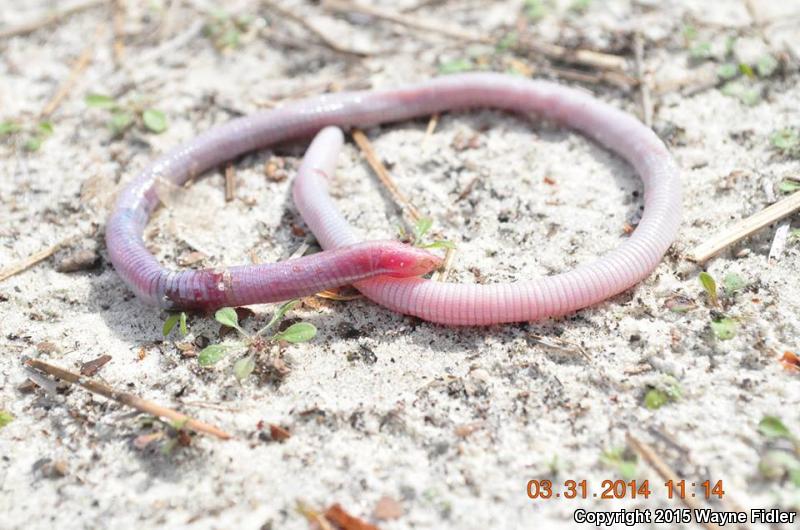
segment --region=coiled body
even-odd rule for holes
[[[211,167],[248,151],[288,139],[307,137],[330,125],[363,127],[445,111],[487,106],[527,114],[534,113],[579,131],[614,151],[631,163],[644,181],[644,212],[637,230],[621,246],[597,260],[562,274],[506,284],[474,285],[440,283],[416,277],[392,278],[383,276],[363,281],[348,279],[370,299],[393,310],[443,324],[477,325],[530,320],[559,315],[599,302],[634,285],[651,273],[673,240],[680,222],[681,194],[677,168],[664,145],[653,132],[631,116],[576,90],[552,83],[496,74],[461,74],[396,89],[332,94],[292,103],[285,107],[241,118],[207,132],[154,163],[125,190],[110,221],[107,240],[112,260],[124,279],[144,298],[162,302],[170,279],[150,270],[147,280],[137,271],[152,269],[155,262],[141,243],[141,232],[152,209],[157,205],[155,184],[162,177],[177,185]],[[319,133],[306,154],[294,186],[294,198],[303,217],[325,249],[347,248],[360,242],[328,196],[323,175],[332,175],[342,139],[341,132],[332,127]],[[324,259],[325,252],[302,259]],[[356,251],[373,252],[366,244]],[[198,298],[206,296],[200,288]]]

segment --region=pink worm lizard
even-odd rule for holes
[[[281,108],[240,118],[211,130],[155,161],[124,190],[107,225],[107,243],[112,262],[123,279],[146,301],[168,307],[210,308],[276,301],[309,294],[352,282],[366,297],[393,310],[447,325],[477,325],[530,320],[560,315],[597,303],[634,285],[649,275],[673,241],[680,223],[681,193],[678,168],[659,137],[635,118],[580,91],[544,81],[534,81],[499,74],[477,73],[448,76],[396,89],[331,94],[290,103]],[[541,116],[580,131],[628,160],[644,181],[644,213],[634,233],[616,249],[591,262],[564,273],[528,281],[485,285],[440,283],[418,277],[436,267],[440,260],[423,251],[391,242],[361,243],[326,193],[325,175],[332,175],[343,139],[340,129],[327,126],[364,127],[447,111],[484,106]],[[299,210],[325,252],[276,264],[211,270],[175,272],[164,270],[144,247],[141,235],[150,213],[157,205],[156,184],[160,178],[179,184],[209,168],[248,151],[290,139],[306,137],[319,133],[310,145],[294,183],[293,194]]]

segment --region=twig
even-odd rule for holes
[[[83,72],[92,61],[94,51],[96,47],[98,38],[101,33],[101,28],[99,25],[95,33],[94,41],[90,43],[83,51],[72,67],[68,77],[45,106],[40,117],[45,118],[51,115],[59,106],[64,99],[71,93],[74,86]]]
[[[446,281],[447,277],[451,271],[454,258],[456,252],[454,248],[447,248],[444,259],[442,265],[438,271],[434,274],[432,279],[435,281]]]
[[[676,483],[680,481],[677,475],[671,468],[656,452],[652,447],[634,437],[632,434],[628,433],[627,438],[628,443],[634,451],[650,465],[665,481],[672,481]],[[687,495],[680,499],[687,507],[693,510],[702,509],[703,505],[695,498]],[[722,530],[719,526],[713,523],[704,523],[703,526],[709,530]]]
[[[234,198],[235,194],[236,180],[235,169],[233,164],[228,164],[225,168],[224,174],[225,180],[225,198],[226,202],[231,202]]]
[[[634,50],[637,74],[640,93],[640,101],[642,109],[642,117],[644,122],[647,127],[652,127],[653,113],[653,107],[649,85],[649,81],[646,76],[644,61],[644,41],[641,33],[637,32],[634,35]]]
[[[123,61],[125,53],[124,40],[124,23],[125,9],[124,0],[113,0],[112,6],[113,8],[112,23],[114,38],[113,46],[114,60],[117,65],[121,65]]]
[[[440,117],[439,113],[434,113],[431,117],[428,123],[425,134],[425,140],[432,136],[437,126]]]
[[[224,440],[232,438],[233,436],[218,428],[187,416],[174,410],[143,399],[130,393],[120,392],[104,384],[90,380],[78,374],[41,361],[36,359],[28,359],[25,364],[57,378],[82,387],[91,392],[98,394],[122,404],[159,418],[165,418],[174,422],[183,423],[185,427],[200,433],[212,435]]]
[[[0,270],[0,281],[3,281],[13,276],[26,270],[51,256],[61,248],[71,242],[76,236],[72,236],[62,241],[28,256],[19,262],[4,269]]]
[[[390,193],[395,201],[403,210],[414,224],[423,217],[416,208],[402,192],[394,181],[386,168],[377,155],[374,149],[365,134],[359,129],[353,129],[351,133],[355,141],[364,155],[367,161],[382,183]]]
[[[463,200],[470,194],[482,177],[482,175],[477,175],[469,181],[454,202],[457,203]]]
[[[795,193],[783,199],[755,214],[734,224],[715,237],[697,246],[686,255],[687,259],[699,263],[703,263],[729,246],[741,240],[766,226],[791,214],[800,209],[800,191]]]
[[[414,17],[344,0],[327,0],[323,2],[323,7],[337,12],[354,12],[388,21],[414,29],[446,36],[458,40],[495,46],[499,45],[499,39],[483,35],[475,34],[451,27],[446,26],[439,22],[423,20]],[[572,49],[553,44],[539,42],[526,37],[511,45],[511,49],[517,52],[528,54],[543,55],[551,60],[587,66],[602,69],[624,71],[627,65],[626,59],[620,56],[584,49]]]
[[[39,19],[18,25],[10,28],[0,29],[0,39],[25,35],[60,21],[72,15],[107,3],[109,0],[92,0],[85,2],[76,4],[55,12],[50,13]]]
[[[301,16],[290,10],[286,9],[275,3],[269,0],[261,0],[261,4],[270,10],[274,11],[282,17],[293,21],[301,26],[334,52],[348,56],[362,58],[371,55],[366,52],[346,48],[341,45]]]

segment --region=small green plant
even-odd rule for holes
[[[222,308],[216,312],[215,319],[224,326],[229,327],[237,331],[243,340],[227,344],[211,344],[199,352],[198,359],[201,366],[211,366],[224,357],[230,350],[245,350],[245,355],[234,364],[234,375],[240,381],[244,380],[254,371],[256,364],[256,358],[260,353],[267,352],[274,345],[282,341],[292,343],[308,342],[316,335],[316,327],[309,323],[301,322],[293,324],[286,329],[282,331],[272,333],[273,328],[281,322],[288,311],[297,305],[298,300],[293,300],[283,304],[277,309],[268,323],[253,335],[249,334],[240,326],[237,313],[234,308]]]
[[[754,106],[761,102],[762,96],[760,87],[737,80],[733,80],[726,83],[722,86],[721,91],[724,95],[738,99],[742,103],[748,106]]]
[[[682,395],[682,391],[678,382],[673,377],[669,377],[661,384],[650,387],[644,396],[643,402],[644,406],[650,410],[656,410],[670,402],[680,399]]]
[[[736,334],[738,325],[736,320],[728,317],[719,317],[712,320],[710,324],[712,330],[715,336],[720,340],[731,340]]]
[[[719,306],[718,298],[718,294],[716,282],[712,276],[704,271],[699,274],[699,280],[703,288],[706,292],[710,302],[712,306],[716,307]]]
[[[455,249],[455,243],[445,240],[438,240],[428,243],[424,243],[424,238],[433,226],[433,219],[426,217],[418,220],[413,229],[413,234],[411,234],[412,242],[413,245],[421,248],[429,249],[438,248]]]
[[[573,0],[569,8],[570,11],[580,14],[585,13],[591,5],[591,0]]]
[[[168,122],[166,116],[162,111],[152,108],[144,108],[137,103],[129,102],[119,102],[110,96],[96,93],[90,93],[85,98],[86,105],[93,108],[104,109],[110,112],[108,125],[114,137],[120,136],[136,124],[143,130],[158,134],[163,133],[168,127]]]
[[[547,13],[548,8],[547,7],[544,0],[525,0],[524,9],[526,17],[532,22],[536,22],[543,18]]]
[[[769,450],[761,459],[758,466],[759,471],[766,479],[778,480],[787,475],[794,486],[800,487],[800,448],[800,439],[795,436],[778,416],[767,415],[762,418],[758,426],[759,432],[768,439],[775,440],[788,440],[794,448],[794,455],[791,451],[777,449]]]
[[[440,74],[451,74],[470,71],[477,69],[475,64],[471,59],[465,58],[460,58],[452,60],[439,64],[438,70]]]
[[[712,50],[711,43],[706,41],[697,42],[692,45],[689,50],[689,54],[692,59],[696,61],[702,61],[708,59],[712,57]]]
[[[779,66],[779,62],[771,55],[768,54],[759,58],[756,63],[755,69],[759,77],[769,77],[773,75],[777,70]]]
[[[796,128],[785,128],[775,131],[770,137],[770,141],[774,149],[778,151],[781,155],[795,157],[800,157],[800,134]]]
[[[761,434],[769,438],[782,438],[794,441],[795,438],[789,429],[785,425],[779,417],[768,415],[763,417],[759,424],[758,429]]]
[[[723,277],[722,282],[723,287],[725,291],[726,295],[730,295],[740,290],[744,289],[747,285],[747,281],[736,273],[728,273]]]
[[[223,10],[214,10],[211,14],[204,28],[204,32],[218,51],[223,52],[238,48],[241,44],[243,35],[247,32],[253,21],[253,17],[248,15],[232,16]]]
[[[631,480],[636,477],[637,465],[637,460],[635,455],[628,455],[624,448],[613,448],[603,452],[601,456],[601,462],[608,467],[616,470],[624,480]]]
[[[184,311],[179,313],[175,313],[168,316],[163,325],[162,332],[163,336],[167,337],[175,327],[175,326],[179,324],[179,330],[184,337],[188,334],[187,321],[187,315]]]
[[[39,122],[34,125],[22,125],[16,122],[10,121],[0,122],[0,138],[15,135],[23,135],[24,139],[23,145],[26,150],[32,152],[38,151],[45,140],[53,134],[53,127],[51,122],[47,121],[43,121]]]
[[[800,181],[792,179],[785,179],[781,181],[778,187],[779,191],[786,193],[793,193],[800,190]]]
[[[6,426],[12,422],[15,418],[12,414],[4,410],[0,410],[0,428],[2,428]]]

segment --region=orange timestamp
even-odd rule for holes
[[[549,480],[529,480],[527,484],[527,494],[530,499],[550,499],[554,498],[575,499],[588,499],[593,498],[604,499],[641,498],[648,499],[653,493],[649,480],[638,481],[610,480],[603,480],[599,491],[593,490],[587,480],[568,480],[555,484]],[[708,499],[715,497],[722,499],[725,493],[721,479],[715,482],[708,480],[699,483],[693,482],[668,480],[660,491],[664,491],[668,499],[684,499],[688,497],[704,497]]]

